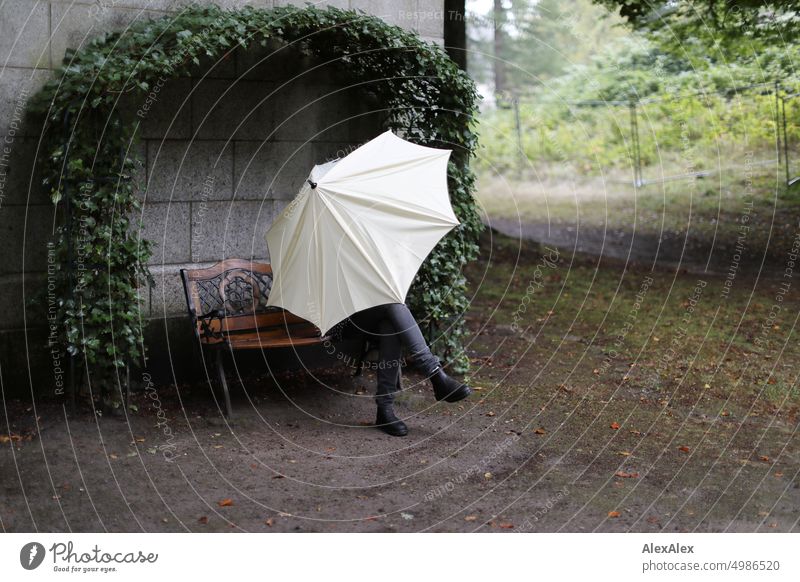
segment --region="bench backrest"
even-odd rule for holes
[[[272,285],[272,270],[269,264],[234,258],[222,261],[208,268],[200,269],[182,269],[181,272],[189,314],[198,338],[205,343],[214,343],[222,339],[214,336],[220,333],[239,333],[270,328],[287,329],[298,324],[312,324],[280,308],[266,305]]]

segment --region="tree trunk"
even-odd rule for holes
[[[493,64],[495,91],[496,94],[503,94],[507,89],[507,81],[505,64],[502,59],[505,57],[505,32],[504,28],[506,21],[506,13],[502,0],[494,0],[493,18],[494,38],[494,59]]]
[[[465,5],[467,0],[445,0],[444,5],[445,12],[444,17],[444,39],[446,51],[452,60],[463,70],[467,70],[467,57],[466,12]]]

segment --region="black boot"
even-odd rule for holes
[[[390,435],[395,436],[404,436],[408,434],[408,429],[405,423],[395,416],[393,407],[390,403],[389,405],[378,405],[375,426]]]
[[[459,401],[469,396],[472,392],[469,386],[461,383],[447,375],[440,366],[434,372],[429,378],[431,381],[434,389],[435,399],[439,401],[443,400],[450,403]]]

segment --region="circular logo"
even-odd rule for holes
[[[38,567],[43,561],[45,557],[45,549],[43,545],[37,542],[30,542],[23,546],[20,552],[20,562],[23,568],[27,570],[32,570]]]

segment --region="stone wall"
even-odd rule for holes
[[[340,85],[335,67],[306,72],[314,63],[289,49],[276,51],[277,45],[261,51],[241,51],[219,62],[202,64],[192,76],[166,82],[147,103],[126,103],[125,114],[140,117],[140,154],[145,164],[136,175],[143,204],[141,235],[156,243],[151,265],[157,286],[142,291],[143,312],[151,319],[149,342],[156,359],[169,348],[170,360],[191,357],[185,321],[185,302],[179,275],[180,268],[206,266],[230,256],[269,260],[264,235],[272,220],[292,198],[313,164],[341,155],[380,131],[380,116],[352,90]],[[54,378],[52,361],[39,363],[46,337],[46,319],[41,310],[29,307],[27,299],[46,283],[47,241],[59,216],[40,188],[33,162],[41,129],[24,119],[26,101],[49,79],[69,48],[78,48],[101,32],[123,28],[134,21],[162,16],[181,9],[187,0],[127,0],[71,1],[5,0],[0,6],[0,240],[3,249],[0,270],[0,370],[3,392],[49,392]],[[443,0],[342,0],[322,3],[365,10],[441,44],[443,33]],[[220,6],[273,6],[273,0],[222,0]]]

